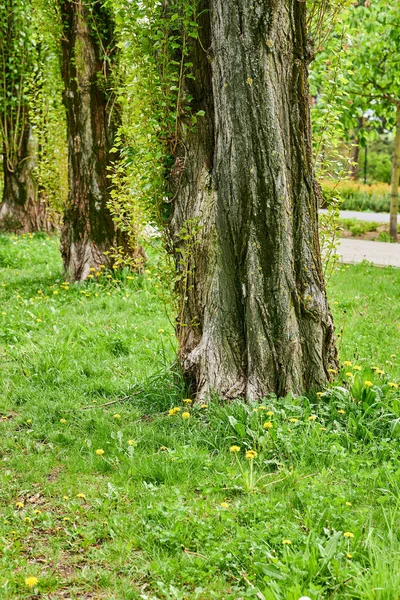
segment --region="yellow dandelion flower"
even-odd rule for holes
[[[29,517],[25,517],[24,522],[28,524],[32,523],[31,522],[31,518]]]
[[[60,421],[61,424],[66,424],[67,422],[67,420],[63,418],[61,418]]]
[[[343,534],[345,538],[354,538],[354,534],[351,532],[344,532],[344,534]]]
[[[272,428],[273,428],[273,423],[270,421],[268,421],[264,423],[263,428],[268,430]]]
[[[379,370],[379,367],[375,366],[373,366],[370,368],[374,371],[375,371]]]
[[[338,412],[340,414],[345,414],[345,410],[342,409],[338,409],[337,413]]]
[[[314,421],[318,418],[317,417],[316,415],[312,415],[307,419],[310,421]]]
[[[384,370],[381,369],[377,369],[376,372],[376,374],[381,375],[385,374],[384,373]]]
[[[298,419],[296,418],[290,418],[289,421],[291,423],[297,423],[298,421]]]
[[[327,431],[327,428],[323,427],[320,427],[320,431]]]
[[[113,415],[113,418],[118,420],[121,419],[121,415],[117,413]]]
[[[167,451],[167,447],[165,446],[161,446],[160,449],[160,451],[165,452],[163,451]]]
[[[25,422],[28,424],[32,423],[32,421],[33,420],[29,419]]]
[[[104,450],[102,449],[98,449],[95,451],[96,455],[101,456],[104,454]]]
[[[373,383],[372,382],[367,380],[368,381],[364,381],[365,388],[366,387],[372,387],[373,385]]]
[[[18,502],[16,502],[15,507],[18,508],[24,508],[24,503],[20,501]]]
[[[93,267],[91,267],[90,270],[90,272],[94,272],[97,270]]]
[[[77,496],[77,498],[86,499],[86,498],[85,494],[81,493],[78,493]]]
[[[229,508],[229,504],[226,502],[222,502],[220,505],[221,507],[226,509]]]
[[[352,559],[352,555],[349,553],[347,553],[346,556],[348,559]]]
[[[25,579],[25,583],[28,588],[33,588],[38,584],[39,580],[37,577],[31,576],[26,578]]]
[[[398,384],[397,384],[393,382],[389,382],[389,384],[388,384],[390,388],[394,388],[394,389],[398,388]]]
[[[186,399],[184,399],[183,402],[188,404],[192,404],[192,400],[188,398]]]
[[[209,408],[208,407],[208,405],[206,404],[202,404],[200,408],[203,409]]]
[[[333,368],[329,369],[328,368],[328,372],[331,374],[337,374],[337,370],[335,369],[331,369]]]
[[[346,504],[345,502],[346,506],[351,507],[352,505],[352,503],[347,501],[346,500]]]
[[[347,372],[344,374],[348,377],[353,377],[353,373],[351,372]]]
[[[267,411],[267,416],[271,416],[270,417],[274,415],[274,412],[272,411]]]
[[[323,392],[317,392],[317,397],[321,398],[323,396]]]
[[[352,366],[352,362],[347,360],[343,362],[343,365],[346,366],[350,367]]]
[[[240,451],[240,447],[236,445],[234,445],[230,447],[230,452],[235,453],[241,452]]]
[[[130,439],[132,440],[128,440],[128,444],[129,446],[133,446],[135,444],[134,440]]]
[[[36,509],[35,508],[34,513],[38,515],[42,514],[42,511],[38,509]]]
[[[159,328],[158,333],[162,334],[160,333],[164,333],[164,329],[160,329]]]
[[[56,290],[54,290],[53,293],[55,295],[57,295],[59,292]]]
[[[282,544],[287,545],[291,545],[292,543],[292,541],[288,539],[284,539],[283,541],[282,539]]]
[[[65,495],[63,497],[64,500],[69,500],[69,496]]]
[[[246,452],[245,457],[246,458],[251,460],[257,457],[257,452],[253,450],[250,450]]]
[[[190,417],[190,413],[188,412],[183,412],[182,414],[182,418],[185,419],[189,419]]]
[[[263,405],[260,405],[258,408],[260,409],[258,410],[265,411],[266,409],[267,408]]]
[[[354,367],[353,365],[353,370],[358,371],[362,370],[361,369],[361,367],[357,365],[355,365]]]

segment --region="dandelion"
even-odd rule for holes
[[[24,508],[24,503],[20,501],[18,502],[16,502],[15,507],[18,508]]]
[[[368,388],[373,386],[373,383],[372,382],[367,380],[368,381],[364,381],[364,382],[365,387],[369,387]]]
[[[328,368],[328,372],[331,374],[337,374],[337,370],[335,369],[331,369],[333,368],[329,369]]]
[[[221,507],[226,509],[229,508],[229,504],[226,502],[222,502],[220,505]]]
[[[61,424],[66,424],[67,422],[67,420],[63,418],[61,418],[60,421]]]
[[[38,515],[42,514],[42,511],[38,509],[36,509],[35,508],[34,513]]]
[[[388,384],[390,388],[398,389],[396,388],[398,388],[398,384],[397,384],[393,382],[389,382],[389,384]]]
[[[232,453],[236,453],[240,452],[240,447],[236,445],[234,445],[230,447],[230,452]]]
[[[353,370],[358,371],[362,370],[361,369],[361,367],[357,365],[355,365],[354,367],[353,365]]]
[[[267,411],[267,416],[271,417],[275,414],[274,413],[273,411]]]
[[[253,450],[250,450],[246,452],[245,457],[246,459],[250,459],[251,460],[257,457],[257,452]]]
[[[395,358],[396,356],[397,355],[393,354],[392,353],[391,358]]]
[[[320,431],[327,431],[327,428],[323,427],[320,427]]]
[[[184,399],[183,402],[188,404],[192,404],[192,400],[190,399]]]
[[[296,418],[290,418],[289,421],[291,423],[297,423],[298,421],[298,419]]]
[[[167,451],[167,447],[165,446],[161,446],[160,449],[160,451],[164,452]]]
[[[381,375],[385,374],[384,373],[384,370],[381,369],[377,369],[376,372],[376,374]]]
[[[168,414],[171,416],[172,416],[181,411],[180,407],[175,407],[171,409],[170,409]]]
[[[374,371],[378,371],[379,369],[380,368],[376,366],[372,366],[371,369]]]
[[[189,419],[190,417],[190,413],[188,412],[183,412],[182,414],[182,418],[185,419]]]
[[[32,423],[32,421],[33,420],[29,419],[25,422],[28,424]]]
[[[117,413],[118,414],[115,414],[114,413],[113,418],[117,420],[121,419],[121,415]]]
[[[28,524],[32,523],[31,522],[31,518],[29,517],[25,517],[24,522]]]
[[[25,583],[28,588],[33,588],[38,584],[39,580],[37,577],[31,576],[26,578],[25,579]]]
[[[283,541],[282,539],[282,544],[285,545],[291,545],[292,543],[292,541],[288,539],[284,539]]]
[[[164,333],[164,329],[159,329],[158,332],[159,333],[161,334]]]
[[[86,498],[85,494],[81,493],[78,493],[77,496],[77,498],[86,499]]]
[[[321,398],[323,396],[323,392],[317,392],[317,394],[316,394],[318,398]]]
[[[68,499],[69,501],[69,496],[65,495],[64,494],[63,499],[67,501]]]
[[[343,362],[343,365],[346,366],[351,367],[352,365],[351,361],[347,361],[347,360]]]
[[[266,409],[267,408],[263,405],[261,405],[258,407],[260,411],[265,411]]]
[[[352,503],[347,501],[346,500],[346,504],[345,502],[346,506],[351,507],[352,505]]]
[[[349,553],[347,553],[346,556],[348,559],[352,559],[352,555]]]
[[[345,410],[342,409],[338,409],[337,413],[338,412],[340,414],[345,414]]]
[[[268,421],[264,423],[263,428],[268,430],[273,428],[273,423],[270,421]]]
[[[94,272],[97,270],[93,267],[91,267],[90,270],[90,272]]]
[[[312,415],[307,419],[310,421],[314,421],[318,418],[317,417],[316,415]]]
[[[344,534],[343,534],[345,538],[354,538],[354,534],[351,532],[344,532]]]
[[[129,446],[133,446],[135,444],[134,440],[130,439],[132,440],[128,440],[128,444]]]
[[[208,405],[206,404],[202,404],[200,408],[203,409],[209,408],[208,407]]]
[[[349,372],[347,372],[344,374],[348,377],[353,377],[353,373]]]
[[[98,449],[95,451],[96,455],[101,456],[104,454],[104,450],[102,449]]]

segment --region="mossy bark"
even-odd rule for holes
[[[113,36],[113,19],[109,8],[105,7],[103,2],[85,2],[81,0],[61,0],[61,12],[63,27],[62,51],[63,77],[65,86],[64,99],[67,115],[68,150],[69,158],[69,198],[64,217],[64,223],[61,240],[61,248],[65,269],[71,279],[82,280],[88,276],[91,267],[97,268],[102,264],[110,265],[112,261],[106,253],[114,246],[124,246],[124,235],[117,232],[108,206],[110,187],[108,168],[118,157],[112,150],[116,131],[119,124],[119,117],[111,87],[111,71],[115,58],[116,45]]]
[[[327,300],[322,272],[318,231],[318,201],[321,193],[314,179],[309,106],[308,73],[309,52],[305,21],[305,3],[296,0],[203,0],[199,35],[202,43],[194,42],[190,58],[196,80],[188,80],[188,92],[193,98],[193,110],[206,112],[195,130],[180,145],[169,181],[174,197],[170,226],[180,278],[178,286],[182,299],[182,317],[178,327],[180,361],[187,376],[199,398],[214,392],[225,398],[257,398],[273,392],[280,395],[321,388],[329,379],[329,368],[337,366],[333,323]],[[187,222],[199,227],[187,267],[183,258],[185,242],[180,233]]]

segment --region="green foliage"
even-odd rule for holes
[[[365,185],[359,182],[347,181],[333,182],[329,180],[324,180],[322,184],[323,193],[326,205],[329,205],[332,196],[339,194],[342,200],[341,209],[344,210],[370,211],[377,212],[389,212],[390,208],[390,186],[382,183],[379,184]]]
[[[340,269],[329,281],[335,316],[343,334],[342,356],[348,359],[320,400],[314,393],[306,397],[267,398],[250,406],[237,401],[226,405],[214,399],[205,406],[191,404],[179,374],[167,369],[176,356],[173,330],[158,295],[157,253],[150,253],[149,273],[137,274],[104,272],[80,286],[63,282],[57,238],[31,235],[0,237],[1,357],[1,474],[2,552],[0,558],[0,583],[4,600],[37,596],[100,597],[133,600],[265,598],[269,600],[297,600],[305,594],[314,600],[330,596],[343,599],[368,598],[395,598],[398,592],[400,540],[397,527],[399,486],[398,447],[400,399],[398,389],[388,384],[400,380],[400,367],[394,353],[397,346],[396,325],[399,319],[399,270],[364,266]],[[258,452],[251,462],[244,457],[247,449]],[[372,368],[371,352],[381,369]],[[240,446],[239,454],[229,452],[232,445]],[[35,576],[32,590],[24,581]]]

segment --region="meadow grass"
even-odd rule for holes
[[[0,598],[166,599],[237,600],[246,598],[298,600],[302,595],[315,599],[329,598],[396,599],[400,588],[398,517],[399,513],[400,471],[398,464],[400,425],[398,346],[400,271],[367,266],[340,267],[330,281],[330,297],[340,336],[341,372],[331,375],[336,384],[308,397],[268,398],[248,406],[240,402],[224,405],[215,398],[202,405],[193,405],[173,364],[176,349],[171,318],[164,303],[155,255],[144,275],[102,272],[83,286],[64,283],[56,238],[37,235],[0,237],[0,351],[1,355],[0,458]]]

